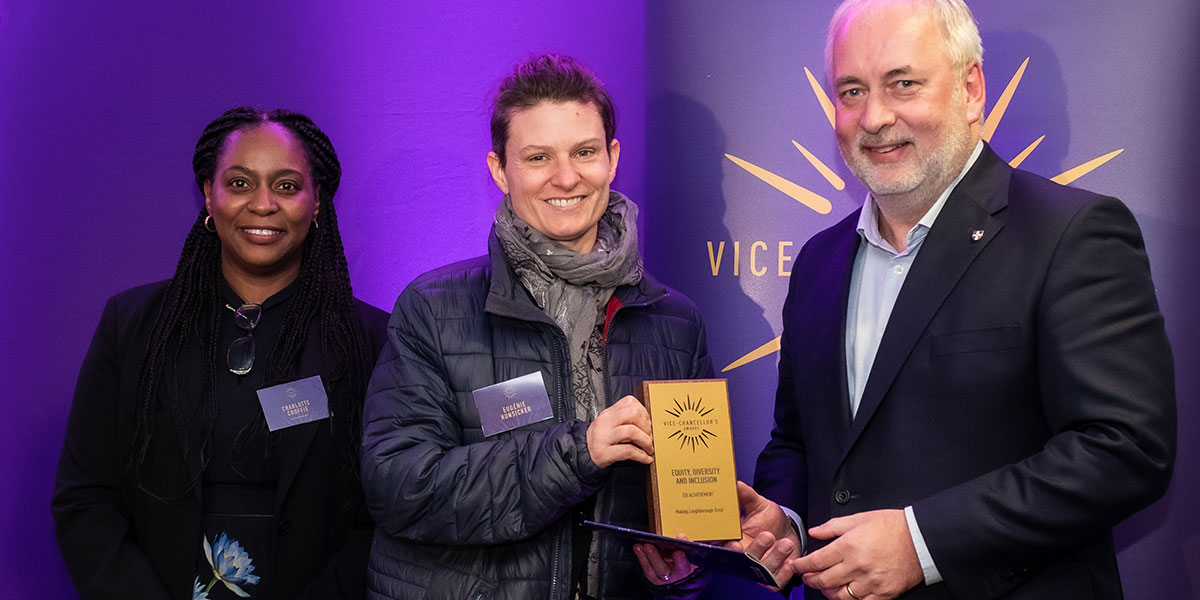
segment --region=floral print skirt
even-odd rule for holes
[[[192,584],[192,600],[214,600],[240,598],[270,598],[269,586],[276,531],[274,510],[275,490],[253,485],[206,485],[203,495],[202,539],[193,542],[201,546],[196,568],[196,576]]]

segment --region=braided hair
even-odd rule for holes
[[[161,311],[153,327],[138,382],[134,434],[127,464],[141,490],[161,500],[181,498],[194,490],[210,457],[209,447],[216,420],[217,352],[221,302],[221,244],[216,234],[204,227],[208,212],[202,208],[186,239],[174,276],[167,286]],[[318,319],[324,379],[328,384],[346,378],[349,395],[331,394],[329,426],[343,451],[345,471],[357,483],[363,397],[373,363],[352,291],[333,199],[340,182],[341,166],[330,140],[306,115],[280,109],[267,111],[242,106],[225,112],[205,128],[194,149],[193,168],[200,189],[213,180],[219,156],[230,133],[264,123],[277,123],[287,128],[303,143],[318,195],[317,225],[305,238],[297,288],[283,321],[281,333],[266,358],[265,379],[269,382],[294,378],[311,321]],[[177,423],[187,471],[187,483],[181,490],[152,490],[141,475],[154,431],[154,410],[160,406],[161,398],[167,398]],[[187,368],[178,361],[187,338],[199,339],[204,377],[203,396],[198,402],[183,402],[176,378],[166,375],[177,368]]]

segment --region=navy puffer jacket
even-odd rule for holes
[[[488,256],[453,264],[419,276],[399,297],[388,327],[388,340],[370,383],[365,406],[362,468],[367,501],[377,525],[369,566],[368,582],[372,599],[568,599],[573,528],[578,505],[595,494],[598,520],[644,529],[647,525],[645,467],[632,462],[601,470],[591,461],[584,436],[589,423],[575,420],[566,337],[534,302],[508,265],[493,234]],[[703,325],[695,306],[684,296],[646,277],[638,285],[617,288],[606,325],[606,399],[610,404],[631,393],[646,379],[709,378],[713,373]],[[471,391],[536,371],[543,373],[555,418],[484,438]],[[629,545],[602,537],[599,597],[615,599],[652,596]],[[684,597],[702,583],[698,578],[664,591]]]

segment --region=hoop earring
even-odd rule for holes
[[[216,231],[215,225],[213,224],[212,215],[206,215],[204,222],[205,229],[211,232],[215,233]]]

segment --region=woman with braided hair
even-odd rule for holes
[[[333,201],[342,170],[329,139],[308,117],[288,111],[233,108],[207,126],[197,144],[192,166],[205,203],[186,240],[173,278],[135,288],[110,298],[80,372],[51,503],[58,539],[68,569],[82,598],[360,598],[364,596],[365,566],[373,525],[365,510],[358,473],[363,392],[384,339],[387,315],[353,298]]]

